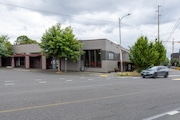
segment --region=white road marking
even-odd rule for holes
[[[174,115],[179,113],[179,111],[172,111],[167,113],[169,115]]]
[[[5,81],[3,82],[8,83],[12,82],[14,81]]]
[[[142,77],[131,77],[134,79],[140,79]]]
[[[41,81],[38,83],[48,83],[45,81]]]
[[[71,80],[66,80],[66,82],[69,82],[73,80]]]
[[[94,80],[92,79],[87,79],[90,80]]]
[[[172,111],[167,112],[155,115],[144,119],[142,120],[152,120],[162,117],[166,115],[172,115],[170,116],[180,113],[180,108],[178,108]]]
[[[3,84],[7,86],[8,85],[14,85],[16,83],[5,83],[7,84]]]

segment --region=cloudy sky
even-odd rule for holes
[[[71,26],[72,27],[77,38],[82,40],[89,39],[94,39],[105,38],[110,40],[116,43],[119,43],[119,28],[118,19],[123,17],[121,21],[122,45],[123,47],[128,48],[128,46],[132,46],[139,36],[143,35],[147,36],[149,40],[153,41],[157,38],[158,34],[158,4],[159,6],[159,23],[160,39],[167,42],[163,42],[167,50],[167,57],[170,57],[172,50],[172,40],[174,37],[174,41],[180,41],[180,25],[179,27],[180,19],[179,21],[180,15],[180,0],[33,0],[1,0],[0,5],[0,35],[8,35],[12,44],[18,36],[22,35],[26,35],[30,38],[35,40],[40,41],[43,34],[48,28],[55,24],[59,22],[63,27]],[[180,43],[175,43],[174,48],[174,52],[179,52],[180,47]],[[124,17],[123,16],[127,15],[129,12],[131,15]]]

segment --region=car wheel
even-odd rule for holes
[[[142,77],[143,78],[145,78],[144,74]]]
[[[168,73],[166,72],[164,76],[164,78],[167,78],[168,77]]]
[[[154,79],[157,78],[157,73],[155,72],[153,76]]]

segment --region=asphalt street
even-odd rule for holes
[[[32,71],[17,69],[0,69],[0,120],[180,120],[180,71],[170,70],[170,74],[168,78],[159,78],[155,79],[151,78],[131,77],[120,77],[113,73],[58,73],[51,73],[36,71]]]

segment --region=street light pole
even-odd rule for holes
[[[119,33],[120,47],[120,69],[121,73],[123,70],[123,66],[122,55],[122,51],[121,38],[121,22],[123,18],[130,15],[130,13],[127,14],[123,16],[124,17],[119,18]]]

